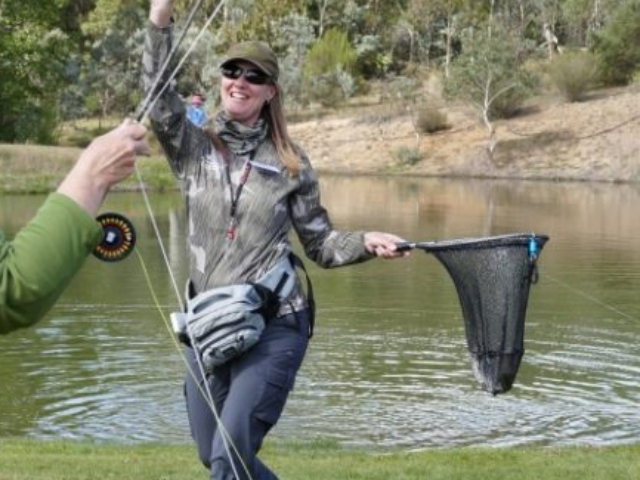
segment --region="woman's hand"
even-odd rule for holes
[[[366,250],[372,254],[382,258],[389,259],[407,256],[409,255],[409,251],[398,251],[396,247],[396,243],[404,242],[405,240],[393,234],[381,232],[368,232],[364,234],[364,242]]]
[[[164,28],[170,24],[170,20],[173,13],[173,7],[175,0],[151,0],[149,16],[149,20],[155,25],[160,28]]]

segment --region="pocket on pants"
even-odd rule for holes
[[[255,417],[271,426],[275,425],[282,413],[288,396],[293,387],[295,373],[286,370],[276,369],[272,369],[266,376],[263,394],[254,412]]]

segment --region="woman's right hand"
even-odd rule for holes
[[[160,28],[163,28],[169,25],[171,17],[173,13],[173,7],[175,0],[151,0],[150,8],[149,19],[153,24]]]

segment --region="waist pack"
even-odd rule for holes
[[[198,294],[187,300],[186,312],[179,314],[174,313],[171,317],[174,329],[182,341],[190,344],[200,354],[204,368],[207,372],[250,349],[258,342],[266,326],[267,320],[275,317],[280,307],[282,299],[288,297],[296,284],[295,270],[289,257],[284,257],[256,283],[247,283],[214,288]],[[311,300],[309,305],[313,305],[312,291],[309,290]],[[297,264],[303,265],[296,256]],[[307,279],[309,288],[311,282]]]

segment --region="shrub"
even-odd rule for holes
[[[598,61],[601,79],[606,85],[623,85],[630,82],[634,73],[640,66],[640,43],[638,39],[640,35],[640,0],[631,0],[616,11],[614,15],[609,21],[603,31],[595,37],[594,48]]]
[[[402,164],[409,165],[414,165],[420,162],[423,158],[421,153],[418,148],[402,147],[398,147],[393,153],[394,157]]]
[[[353,76],[353,67],[357,59],[357,54],[354,48],[350,44],[346,34],[335,29],[331,29],[320,39],[314,44],[309,53],[305,67],[304,74],[306,89],[311,100],[320,101],[323,105],[332,106],[354,94],[356,82]]]
[[[336,29],[331,29],[326,32],[324,36],[317,41],[310,50],[305,71],[309,75],[319,75],[329,73],[335,70],[336,66],[341,66],[343,70],[350,72],[357,59],[357,54],[355,50],[351,45],[346,34]]]
[[[336,68],[336,71],[329,73],[311,77],[305,82],[307,93],[310,101],[316,101],[325,107],[335,107],[348,98],[354,93],[355,85],[352,77],[346,72]]]
[[[380,36],[374,35],[364,35],[360,40],[356,47],[357,55],[357,63],[359,72],[366,78],[374,78],[384,76],[391,65],[391,56],[385,50]]]
[[[489,110],[490,117],[494,119],[504,118],[511,118],[518,114],[522,109],[525,100],[531,96],[532,89],[526,90],[527,86],[520,85],[505,91],[495,98],[490,107]]]
[[[22,143],[33,142],[43,145],[50,145],[55,143],[55,132],[58,118],[55,99],[48,97],[44,97],[39,101],[25,102],[25,107],[19,115],[15,123],[16,134],[14,140]]]
[[[583,99],[585,95],[595,84],[597,75],[597,65],[595,57],[592,53],[580,51],[581,52],[569,52],[565,54],[556,56],[549,66],[548,72],[552,83],[558,90],[568,101],[573,102]]]
[[[417,115],[416,126],[419,132],[424,133],[433,133],[450,128],[446,113],[436,106],[430,105],[420,107],[417,111]]]

